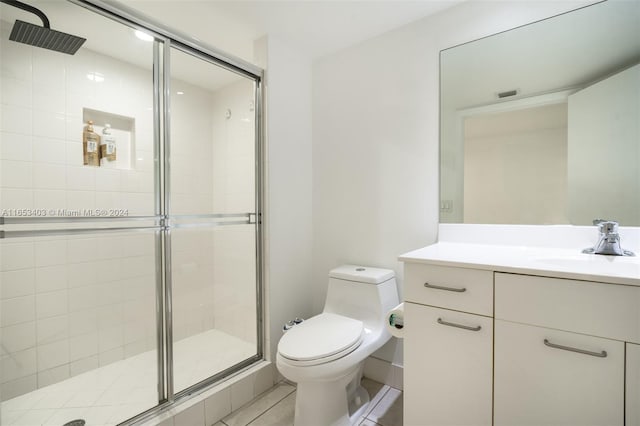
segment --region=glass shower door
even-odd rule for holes
[[[259,352],[258,319],[258,297],[256,201],[255,85],[254,80],[223,68],[203,57],[172,48],[171,53],[170,109],[169,184],[168,204],[171,256],[172,327],[174,392],[178,393],[193,385],[221,374],[235,365],[257,358]]]
[[[37,2],[56,29],[87,38],[76,54],[69,55],[10,40],[9,35],[15,20],[34,20],[25,12],[2,3],[0,13],[0,108],[0,215],[4,217],[0,234],[0,370],[1,424],[6,425],[63,424],[80,418],[90,424],[116,424],[158,405],[163,377],[159,374],[158,301],[162,255],[159,243],[162,230],[157,192],[158,170],[155,159],[159,154],[154,121],[154,108],[157,98],[154,82],[159,80],[153,65],[162,42],[140,40],[134,28],[66,1]],[[104,143],[115,139],[115,148],[98,158],[97,146],[88,146],[94,157],[87,158],[88,134]]]

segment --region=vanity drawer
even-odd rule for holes
[[[495,318],[501,319],[620,340],[640,343],[640,287],[541,277],[501,273],[495,273]]]
[[[405,297],[407,301],[466,312],[489,316],[493,316],[493,271],[438,266],[423,264],[405,263]]]

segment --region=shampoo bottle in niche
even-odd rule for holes
[[[93,121],[90,119],[84,129],[83,136],[83,159],[84,165],[96,166],[100,166],[100,152],[99,148],[100,144],[100,136],[94,131],[93,126]]]
[[[102,131],[102,139],[100,147],[101,154],[101,158],[105,161],[116,161],[116,141],[114,137],[111,132],[111,125],[106,123]]]

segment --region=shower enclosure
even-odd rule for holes
[[[0,11],[0,413],[2,425],[64,424],[79,418],[90,424],[118,424],[154,412],[263,358],[262,301],[261,166],[261,69],[227,56],[135,13],[124,6],[100,1],[27,0],[47,16],[53,29],[87,39],[76,53],[48,50],[9,39],[15,20],[41,25],[39,18],[3,2]],[[102,153],[99,165],[86,165],[86,151],[95,148]],[[100,144],[91,145],[91,131],[100,138]]]

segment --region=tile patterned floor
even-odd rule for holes
[[[156,351],[149,351],[99,368],[3,402],[0,407],[0,424],[4,426],[35,426],[46,425],[59,426],[73,419],[86,419],[86,426],[112,426],[157,405],[156,376]],[[203,333],[176,342],[174,351],[175,367],[175,389],[182,389],[255,354],[255,346],[225,333],[215,330],[209,330]],[[215,359],[211,353],[219,354]],[[218,349],[225,348],[225,352]]]
[[[213,426],[293,426],[295,401],[296,392],[294,387],[283,382],[263,394],[239,410],[227,416]],[[361,426],[402,426],[403,422],[402,412],[403,396],[401,391],[368,379],[363,379],[363,385],[371,397],[370,406],[358,423]]]

